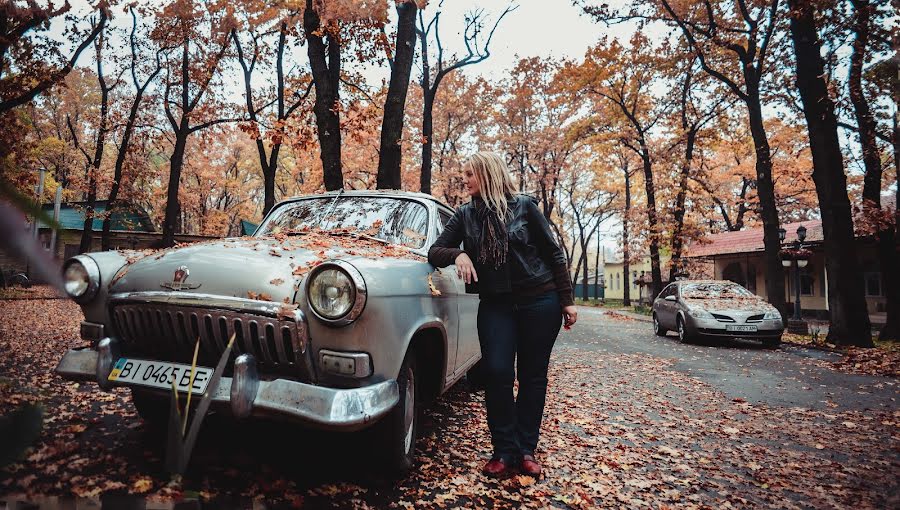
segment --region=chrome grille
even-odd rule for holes
[[[227,310],[198,308],[164,303],[123,303],[114,305],[111,310],[114,324],[122,340],[124,351],[130,355],[146,356],[165,361],[188,363],[192,360],[195,344],[199,338],[198,364],[214,367],[224,350],[233,333],[235,340],[231,355],[232,361],[238,355],[245,353],[252,354],[257,360],[260,370],[311,375],[307,355],[307,335],[305,323],[288,319],[280,319],[252,313]]]

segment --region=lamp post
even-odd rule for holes
[[[794,273],[794,285],[795,289],[794,304],[794,314],[788,321],[788,332],[806,334],[808,331],[808,324],[802,319],[801,296],[801,280],[800,269],[806,266],[808,262],[804,255],[802,242],[806,239],[807,229],[801,225],[796,230],[797,237],[793,244],[793,250],[783,250],[789,257],[782,257],[782,263],[784,267],[791,267]],[[785,229],[779,228],[779,238],[781,242],[784,242],[786,235]]]

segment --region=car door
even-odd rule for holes
[[[670,284],[661,292],[657,300],[658,305],[657,316],[659,322],[661,326],[667,329],[673,329],[675,326],[675,322],[676,302],[666,299],[667,297],[676,295],[676,284]]]
[[[454,378],[461,372],[466,371],[480,356],[480,346],[477,331],[477,316],[479,300],[478,294],[470,294],[466,292],[464,281],[457,274],[455,263],[440,270],[442,277],[453,281],[454,287],[453,297],[456,302],[457,315],[456,322],[457,326],[455,360],[455,364],[453,372]],[[442,209],[439,212],[441,230],[451,216],[450,213]]]

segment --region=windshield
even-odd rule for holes
[[[683,284],[681,292],[683,297],[697,299],[719,299],[757,297],[753,293],[736,284],[712,282],[706,283],[697,283]]]
[[[300,234],[311,229],[333,230],[344,229],[359,231],[385,241],[413,248],[421,248],[425,243],[427,236],[428,214],[425,206],[415,201],[389,197],[351,196],[325,196],[320,198],[313,198],[295,201],[279,207],[259,229],[255,236],[263,236],[279,234]]]

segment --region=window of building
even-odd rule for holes
[[[866,272],[864,275],[866,296],[873,297],[882,297],[881,272]]]
[[[621,273],[616,273],[616,286],[617,290],[621,290]]]
[[[814,279],[812,275],[804,271],[805,272],[801,272],[800,279],[800,290],[802,296],[814,296]]]

